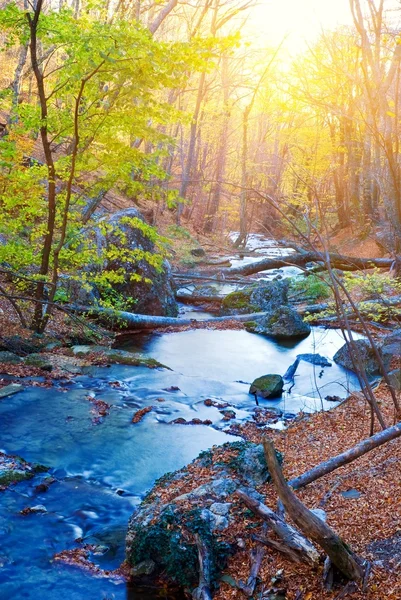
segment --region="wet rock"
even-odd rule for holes
[[[192,420],[188,421],[184,418],[180,417],[168,423],[171,424],[192,425],[205,425],[207,426],[212,425],[212,421],[209,419],[204,420],[197,418],[193,418]]]
[[[98,231],[97,246],[107,250],[125,248],[126,259],[117,256],[113,259],[107,259],[102,267],[102,271],[124,271],[124,281],[113,284],[113,289],[124,298],[133,299],[135,303],[132,311],[140,314],[174,316],[178,315],[178,307],[175,299],[170,266],[167,261],[156,257],[157,251],[150,229],[148,236],[143,225],[144,221],[143,217],[137,209],[132,207],[113,214],[110,218],[105,219],[107,230],[105,234]],[[152,258],[154,264],[157,259],[162,270],[145,261],[144,255]],[[137,281],[138,276],[142,279]]]
[[[22,362],[22,360],[20,357],[13,353],[8,351],[0,351],[0,363],[14,364],[18,364]]]
[[[252,288],[247,288],[239,291],[232,292],[225,297],[222,303],[221,312],[222,315],[240,314],[245,314],[255,312],[259,310],[257,306],[252,304],[250,298],[251,298]]]
[[[137,411],[132,418],[131,422],[135,424],[140,422],[144,417],[146,414],[153,410],[154,406],[147,406]]]
[[[276,422],[282,415],[282,411],[278,409],[276,410],[269,408],[255,407],[253,413],[253,419],[257,424],[264,425],[268,423]]]
[[[25,515],[33,514],[38,513],[47,513],[47,508],[43,505],[35,505],[35,506],[23,508],[20,512],[20,514]]]
[[[210,407],[214,407],[222,410],[232,405],[226,402],[221,402],[213,400],[209,398],[204,401],[204,405]]]
[[[338,396],[334,395],[331,396],[329,395],[325,397],[325,400],[331,402],[339,402],[343,399]]]
[[[226,315],[235,314],[243,314],[255,312],[270,312],[274,310],[279,306],[288,305],[288,280],[282,281],[274,281],[264,282],[255,286],[251,286],[228,294],[223,300],[221,312]]]
[[[0,399],[7,397],[16,393],[17,393],[23,389],[23,386],[20,384],[10,384],[2,388],[0,388]]]
[[[288,306],[280,306],[273,310],[265,317],[257,321],[256,324],[252,323],[245,323],[245,326],[248,331],[278,338],[300,338],[308,336],[311,331],[310,325],[304,322],[296,310]]]
[[[40,354],[31,354],[24,359],[24,363],[29,366],[41,369],[45,371],[50,371],[54,368],[48,357],[44,356]]]
[[[24,480],[33,478],[36,473],[47,471],[47,467],[42,466],[29,463],[20,457],[13,455],[8,455],[0,451],[0,489],[5,489],[10,486]]]
[[[368,375],[376,375],[380,374],[380,368],[375,354],[369,342],[364,339],[357,339],[354,343],[358,349],[363,367]],[[352,371],[356,371],[352,360],[353,353],[348,344],[344,344],[336,353],[333,358],[336,363]]]
[[[235,411],[231,410],[223,410],[219,412],[223,415],[223,420],[226,421],[237,418],[236,417],[236,415]]]
[[[283,391],[284,381],[280,375],[276,374],[269,374],[260,377],[254,380],[249,389],[249,393],[265,398],[276,398],[281,396]]]
[[[120,364],[134,366],[144,366],[150,368],[169,368],[167,367],[156,360],[139,354],[117,349],[111,349],[106,346],[92,345],[76,345],[71,348],[74,354],[81,357],[90,354],[98,354],[98,361],[106,361],[110,364]]]

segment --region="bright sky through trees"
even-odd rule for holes
[[[291,53],[304,50],[307,43],[313,42],[322,30],[334,30],[338,25],[351,24],[352,18],[348,0],[263,0],[252,10],[252,25],[257,31],[262,44],[278,44],[286,36],[286,45]]]

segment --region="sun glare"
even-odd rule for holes
[[[349,0],[263,0],[254,9],[251,25],[263,45],[276,45],[285,40],[284,44],[292,54],[304,49],[306,44],[314,40],[322,30],[331,30],[340,25],[350,24],[352,19]]]

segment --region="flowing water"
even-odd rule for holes
[[[238,422],[252,417],[256,399],[248,393],[250,381],[266,373],[284,373],[300,353],[316,352],[330,359],[344,341],[338,331],[315,328],[309,337],[296,343],[277,343],[267,338],[242,331],[191,330],[177,333],[134,336],[123,345],[125,349],[140,350],[169,366],[171,370],[113,365],[109,368],[92,368],[69,384],[62,384],[50,389],[31,387],[0,401],[0,450],[50,467],[50,472],[0,492],[0,599],[54,600],[65,597],[71,600],[152,599],[155,595],[106,578],[94,577],[78,569],[53,561],[54,553],[77,547],[76,539],[99,546],[94,561],[101,567],[108,570],[117,568],[124,558],[124,536],[129,516],[156,479],[167,472],[181,467],[196,457],[200,451],[236,438],[225,432],[229,425],[217,408],[205,406],[204,400],[208,398],[229,402]],[[272,401],[260,400],[260,406],[276,406],[286,413],[319,410],[333,405],[324,400],[326,395],[346,396],[348,390],[358,386],[354,376],[334,364],[323,369],[301,361],[292,391],[286,391],[281,399]],[[109,414],[98,424],[93,423],[91,398],[100,399],[111,405]],[[195,417],[212,421],[212,426],[170,424],[178,416],[189,421]],[[133,413],[147,406],[154,407],[137,425],[131,422]],[[47,512],[21,515],[20,510],[43,504]],[[56,480],[46,491],[36,487],[49,474]]]

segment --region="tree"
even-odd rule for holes
[[[136,22],[117,20],[111,23],[85,14],[77,19],[70,9],[44,11],[43,0],[38,0],[33,10],[23,11],[11,3],[1,12],[0,25],[10,44],[29,45],[30,65],[33,71],[38,104],[23,103],[18,105],[6,95],[5,105],[18,116],[0,142],[2,191],[0,198],[2,210],[0,229],[8,241],[0,252],[11,263],[12,271],[34,267],[35,303],[32,326],[38,332],[44,331],[56,299],[60,271],[81,271],[83,278],[91,276],[91,268],[84,272],[83,267],[102,263],[106,256],[99,255],[90,233],[93,210],[86,210],[87,200],[114,188],[122,190],[129,196],[133,197],[145,190],[154,176],[161,180],[164,174],[157,161],[160,150],[148,154],[129,144],[132,138],[144,138],[154,143],[168,140],[157,132],[157,126],[177,117],[175,111],[157,96],[163,89],[182,86],[189,64],[193,69],[201,68],[212,52],[213,45],[207,39],[193,44],[156,42],[148,31]],[[29,146],[38,135],[41,160],[27,163],[25,156],[30,154]],[[123,273],[96,273],[97,281],[107,286],[108,279],[125,277]],[[146,254],[139,249],[125,249],[126,258],[135,263]],[[155,231],[138,222],[136,226],[142,228],[147,235],[155,237]],[[161,266],[161,257],[146,255],[157,266]]]

